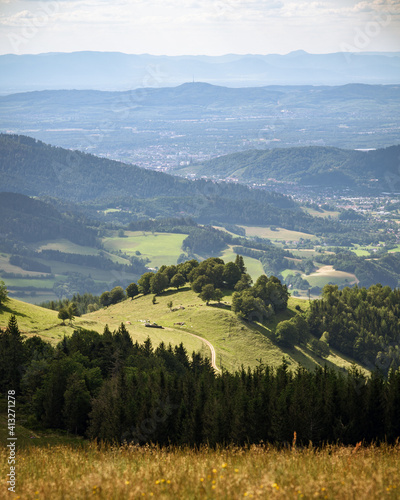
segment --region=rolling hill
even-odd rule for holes
[[[67,324],[63,326],[57,316],[57,312],[11,299],[0,310],[0,327],[5,327],[11,314],[15,314],[21,331],[28,336],[37,335],[53,343],[57,343],[66,335],[72,334],[74,328],[82,328],[102,333],[106,324],[114,331],[123,322],[134,341],[141,343],[149,336],[155,348],[161,341],[175,345],[182,342],[189,352],[200,351],[205,355],[210,356],[210,350],[196,335],[211,342],[215,349],[217,357],[217,366],[230,370],[240,369],[241,365],[255,367],[261,363],[278,367],[285,356],[292,370],[301,365],[309,369],[325,363],[340,370],[350,368],[352,361],[332,349],[328,359],[322,359],[306,347],[282,348],[273,341],[273,333],[278,323],[294,316],[296,304],[307,309],[307,302],[291,298],[288,310],[276,316],[264,326],[243,321],[230,311],[231,298],[226,296],[220,308],[215,305],[206,306],[199,298],[197,294],[186,288],[179,291],[170,290],[157,297],[157,303],[153,305],[151,296],[141,296],[76,318],[72,326]],[[163,326],[165,329],[147,328],[143,325],[146,319]],[[173,312],[166,306],[169,301],[173,302]],[[180,326],[175,323],[185,323]]]
[[[1,182],[0,186],[3,191],[14,192],[32,196],[48,196],[79,203],[95,201],[99,204],[111,200],[122,199],[140,200],[161,197],[180,198],[197,196],[211,198],[216,195],[220,198],[253,200],[259,203],[268,203],[277,208],[297,209],[297,205],[289,198],[275,193],[251,190],[244,186],[222,183],[217,186],[213,182],[201,181],[193,181],[162,173],[76,151],[51,146],[27,136],[0,134],[0,166]]]
[[[398,173],[400,146],[394,146],[383,149],[368,151],[358,151],[327,147],[278,148],[271,150],[253,150],[222,156],[201,164],[182,169],[181,174],[193,174],[199,177],[205,176],[216,179],[225,178],[234,178],[243,183],[257,183],[262,184],[282,181],[304,185],[315,185],[323,187],[346,188],[371,188],[383,190],[400,189],[400,178]]]
[[[174,217],[190,216],[202,223],[209,223],[213,221],[262,224],[269,223],[290,228],[296,223],[304,228],[314,223],[314,219],[300,210],[297,204],[290,198],[277,193],[253,189],[234,183],[215,183],[203,180],[192,181],[160,172],[156,172],[83,153],[50,146],[29,137],[13,135],[0,134],[0,190],[45,198],[57,198],[64,202],[80,203],[75,209],[88,214],[92,217],[99,218],[99,209],[119,208],[108,214],[108,220],[117,220],[125,224],[139,218]],[[123,214],[118,213],[123,207]]]

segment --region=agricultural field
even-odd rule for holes
[[[239,226],[245,229],[247,237],[251,237],[256,236],[269,239],[272,241],[298,241],[301,239],[308,239],[313,240],[317,239],[315,235],[309,234],[307,233],[289,230],[282,228],[271,229],[270,227],[248,226]]]
[[[398,499],[400,487],[398,472],[400,467],[400,448],[398,444],[392,447],[385,445],[364,447],[360,443],[355,446],[327,446],[318,450],[311,445],[303,449],[288,445],[288,450],[266,445],[252,446],[248,448],[231,447],[212,449],[206,447],[196,450],[189,448],[173,448],[163,449],[156,446],[138,447],[129,445],[120,447],[100,445],[90,442],[48,445],[55,437],[39,435],[30,444],[18,447],[17,478],[16,493],[8,493],[4,487],[2,498],[69,500],[96,498],[105,500],[120,499],[154,498],[163,500],[176,499],[230,499],[247,498],[264,499],[268,498],[285,499],[333,499],[337,500],[358,499]],[[1,470],[3,478],[7,472],[7,450],[3,446],[0,450]]]
[[[358,281],[355,275],[350,273],[335,270],[332,266],[325,265],[327,266],[322,266],[316,271],[308,275],[302,275],[302,277],[308,281],[312,286],[316,286],[323,287],[325,284],[330,283],[340,285],[350,285],[358,283]]]
[[[314,217],[328,218],[337,219],[339,215],[339,211],[331,211],[325,210],[319,211],[312,208],[306,207],[301,207],[303,210],[309,214]]]
[[[64,239],[57,239],[59,240],[44,241],[34,245],[31,245],[33,250],[39,252],[43,250],[58,250],[62,252],[68,253],[72,253],[86,255],[99,255],[99,250],[95,248],[76,244],[68,240]]]
[[[185,234],[163,233],[139,231],[125,231],[125,237],[117,237],[117,231],[114,236],[104,238],[102,242],[106,250],[116,251],[120,250],[128,255],[134,255],[140,251],[140,257],[149,259],[149,266],[155,268],[164,265],[176,264],[177,259],[182,252],[181,246],[183,241],[187,235]]]

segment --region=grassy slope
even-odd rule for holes
[[[182,253],[181,247],[183,241],[187,236],[186,234],[164,233],[156,233],[137,231],[133,232],[129,231],[125,231],[125,237],[121,238],[117,236],[102,239],[105,250],[120,250],[129,255],[134,255],[136,251],[140,251],[142,257],[150,258],[150,267],[159,267],[164,264],[167,265],[176,264],[178,256]]]
[[[83,316],[74,321],[73,325],[102,332],[106,323],[114,331],[123,321],[134,341],[142,342],[149,336],[156,347],[161,341],[175,345],[183,342],[188,352],[200,351],[209,357],[209,351],[201,341],[190,335],[192,333],[207,339],[213,344],[217,354],[217,365],[229,370],[239,369],[241,365],[255,367],[262,360],[263,364],[278,366],[285,355],[293,370],[300,364],[311,370],[317,365],[327,364],[341,368],[350,368],[351,361],[340,355],[332,353],[326,361],[320,358],[306,348],[283,349],[273,342],[273,333],[278,322],[289,318],[296,314],[295,306],[299,305],[306,310],[308,302],[291,297],[288,310],[276,316],[264,325],[253,324],[242,320],[230,311],[230,297],[225,297],[221,306],[211,304],[207,306],[189,288],[178,292],[172,289],[157,298],[157,303],[152,305],[152,296],[141,296]],[[21,331],[28,335],[37,334],[53,343],[57,342],[66,334],[72,334],[73,326],[61,325],[56,312],[11,299],[0,313],[0,326],[6,326],[11,313],[16,314]],[[144,327],[144,320],[155,322],[165,327],[164,329],[153,329]],[[167,306],[168,301],[173,301],[173,308],[184,307],[172,313]],[[178,322],[184,322],[183,326],[173,324]]]

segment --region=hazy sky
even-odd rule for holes
[[[128,0],[0,0],[0,54],[15,53],[69,52],[84,50],[115,51],[138,54],[143,53],[175,55],[184,54],[196,54],[219,55],[229,53],[283,54],[295,50],[302,49],[312,53],[324,53],[342,51],[400,51],[400,0],[381,0],[363,1],[347,0],[321,1],[299,0]]]

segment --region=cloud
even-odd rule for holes
[[[400,3],[396,0],[374,0],[372,1],[363,1],[359,2],[354,6],[353,11],[357,13],[358,12],[364,12],[368,13],[373,12],[381,12],[400,13]]]

